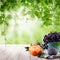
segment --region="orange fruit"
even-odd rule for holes
[[[31,54],[34,56],[36,56],[42,53],[43,50],[42,47],[41,47],[38,45],[31,45],[29,48],[30,55]]]

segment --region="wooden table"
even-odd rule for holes
[[[35,56],[30,55],[28,51],[26,51],[24,47],[28,46],[30,45],[23,45],[25,44],[21,45],[23,44],[19,45],[8,45],[7,43],[6,47],[3,43],[3,45],[0,45],[0,60],[60,60],[60,59],[49,59],[39,58]]]

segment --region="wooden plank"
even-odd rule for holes
[[[35,56],[30,55],[30,53],[29,52],[25,50],[25,48],[27,45],[5,45],[7,46],[3,45],[0,45],[0,60],[60,60],[58,59],[49,59],[39,58]],[[28,46],[29,46],[30,45],[28,45]]]

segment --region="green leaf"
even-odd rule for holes
[[[29,47],[25,47],[26,51],[29,51]]]

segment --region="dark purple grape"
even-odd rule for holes
[[[47,45],[43,45],[43,49],[48,49],[48,46]]]
[[[51,55],[56,55],[57,54],[57,50],[55,48],[51,48],[48,50],[48,54]]]

